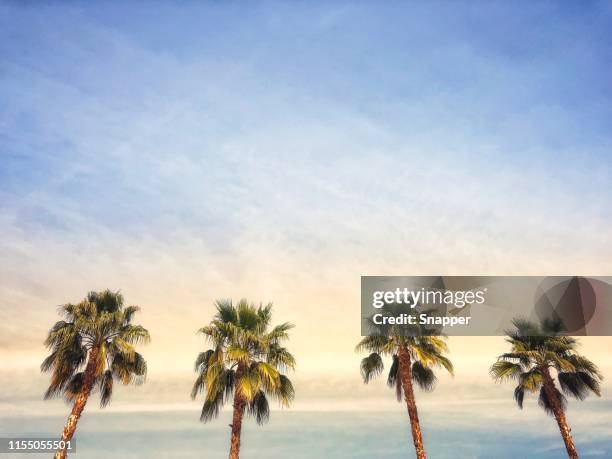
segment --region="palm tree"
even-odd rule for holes
[[[68,402],[73,403],[73,407],[60,439],[66,443],[71,440],[76,430],[78,422],[92,391],[96,389],[100,392],[100,404],[102,408],[110,402],[114,378],[124,384],[143,382],[146,372],[146,361],[134,348],[135,344],[149,342],[149,332],[141,326],[131,323],[134,314],[140,309],[136,306],[125,307],[121,293],[106,290],[101,292],[90,292],[84,300],[77,304],[66,304],[60,307],[60,312],[64,319],[59,321],[51,328],[45,343],[51,352],[41,365],[41,371],[52,373],[51,382],[45,394],[45,400],[62,394]],[[55,459],[64,459],[67,453],[65,448],[56,451]]]
[[[241,429],[244,412],[253,416],[258,424],[262,424],[269,419],[268,396],[276,398],[282,406],[288,406],[294,397],[294,389],[290,380],[283,372],[295,368],[294,356],[281,344],[289,338],[288,331],[294,326],[286,322],[269,329],[271,318],[272,305],[256,306],[243,299],[236,306],[229,300],[220,300],[215,303],[217,312],[210,324],[199,330],[212,347],[208,350],[199,354],[195,363],[195,371],[199,373],[192,389],[191,397],[195,398],[198,393],[205,391],[205,399],[200,418],[205,423],[218,416],[220,408],[233,397],[233,414],[231,428],[230,459],[239,459]]]
[[[506,332],[508,336],[506,340],[511,346],[511,351],[500,356],[490,369],[490,373],[495,380],[500,381],[512,379],[518,382],[514,392],[514,397],[518,405],[522,409],[525,392],[539,392],[539,404],[547,413],[555,417],[569,458],[579,458],[565,414],[567,400],[564,394],[582,401],[591,391],[600,396],[600,383],[603,377],[595,364],[585,357],[575,352],[579,342],[574,338],[560,335],[564,328],[559,320],[543,320],[540,325],[521,319],[516,319],[512,322],[517,329]],[[561,392],[557,387],[551,370],[555,371]]]
[[[367,351],[371,353],[361,361],[361,374],[366,384],[374,377],[382,373],[384,368],[382,355],[392,355],[392,361],[387,380],[388,385],[395,388],[397,400],[401,401],[403,394],[411,424],[412,436],[417,458],[422,459],[426,458],[418,415],[414,392],[413,382],[423,389],[428,391],[434,388],[436,380],[432,367],[443,367],[453,375],[453,367],[451,361],[442,354],[448,352],[448,347],[443,336],[422,335],[418,336],[401,336],[392,334],[388,336],[365,336],[356,347],[357,352]]]

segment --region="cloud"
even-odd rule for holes
[[[45,354],[41,342],[56,317],[56,305],[81,299],[89,289],[121,289],[128,301],[144,307],[137,319],[151,330],[154,342],[142,351],[159,373],[186,372],[203,343],[192,332],[210,319],[215,297],[243,297],[276,303],[275,320],[296,322],[292,343],[302,373],[327,372],[322,378],[338,381],[329,391],[362,387],[351,379],[359,358],[352,350],[359,337],[358,311],[359,276],[367,274],[555,274],[605,272],[611,269],[609,237],[609,132],[610,105],[604,70],[609,11],[569,12],[547,6],[528,8],[490,7],[495,21],[484,25],[469,7],[460,13],[447,7],[372,8],[367,5],[330,7],[322,3],[313,8],[257,6],[251,19],[240,19],[232,6],[191,6],[186,12],[163,6],[120,14],[114,7],[49,6],[39,9],[4,4],[1,53],[0,172],[0,302],[0,352],[7,368],[35,368]],[[476,343],[456,359],[487,366],[496,353]],[[148,21],[155,10],[166,20]]]

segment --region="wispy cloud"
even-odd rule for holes
[[[49,5],[38,8],[9,4],[1,6],[0,139],[0,257],[0,352],[5,365],[35,367],[44,353],[41,343],[48,327],[57,319],[55,305],[80,299],[89,289],[122,289],[128,301],[144,306],[139,318],[152,332],[153,342],[146,352],[152,367],[169,373],[188,369],[202,342],[191,332],[210,319],[214,297],[243,296],[277,303],[276,318],[296,322],[293,344],[302,373],[322,369],[345,382],[359,361],[352,349],[358,337],[358,276],[366,274],[531,274],[604,273],[611,270],[610,251],[610,89],[606,67],[610,50],[610,7],[603,3],[582,9],[541,4],[528,7],[496,4],[478,8],[443,5],[378,6],[345,4],[304,6],[261,3],[238,15],[233,5],[127,6],[121,12],[114,6]],[[483,363],[495,357],[490,348],[467,346]]]

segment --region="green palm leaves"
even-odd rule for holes
[[[561,325],[558,321],[546,320],[539,325],[519,318],[513,322],[516,329],[508,332],[507,342],[511,344],[511,351],[500,356],[490,369],[491,376],[498,381],[513,380],[517,382],[514,394],[519,407],[522,408],[525,393],[539,393],[539,403],[548,413],[552,415],[552,406],[543,386],[547,372],[551,369],[556,371],[561,392],[555,387],[554,389],[561,405],[565,408],[567,395],[582,401],[590,392],[600,395],[600,383],[603,377],[595,364],[575,351],[578,345],[576,338],[558,335],[561,330]]]
[[[247,414],[252,415],[259,425],[269,418],[269,396],[275,399],[283,406],[289,406],[294,397],[294,388],[288,377],[284,373],[295,368],[295,359],[283,344],[289,337],[288,331],[294,326],[287,322],[270,328],[272,305],[256,306],[243,299],[235,305],[229,300],[221,300],[216,303],[217,312],[212,322],[199,330],[211,346],[208,350],[199,354],[195,363],[195,370],[198,374],[191,393],[192,398],[203,392],[205,397],[200,419],[205,422],[217,416],[222,406],[234,397],[245,403]]]
[[[149,332],[141,326],[132,324],[133,315],[140,309],[136,306],[124,306],[122,294],[107,290],[100,292],[90,292],[84,300],[77,304],[67,304],[60,307],[60,313],[64,316],[64,320],[58,321],[51,329],[44,343],[52,353],[42,362],[41,371],[52,373],[50,384],[45,394],[45,398],[63,395],[69,401],[73,401],[82,391],[85,380],[86,369],[90,369],[94,386],[98,388],[101,396],[101,406],[108,404],[112,395],[114,379],[124,384],[143,382],[146,372],[146,363],[143,357],[134,349],[134,345],[149,342]]]
[[[513,322],[516,329],[507,332],[508,337],[506,341],[511,345],[511,351],[500,356],[490,369],[491,376],[498,381],[513,380],[518,383],[514,391],[514,398],[521,409],[526,393],[539,393],[538,403],[545,411],[556,419],[569,458],[579,458],[565,414],[567,403],[566,395],[582,400],[591,392],[600,395],[600,384],[602,376],[595,364],[585,357],[575,352],[578,344],[575,338],[561,335],[563,328],[561,321],[548,319],[542,321],[540,325],[521,319],[517,319]],[[560,390],[555,383],[551,370],[556,373]]]
[[[432,390],[435,384],[436,378],[433,368],[443,368],[453,375],[453,366],[451,362],[444,354],[448,352],[448,346],[444,337],[436,336],[393,336],[389,337],[381,336],[369,336],[363,338],[356,347],[356,352],[371,352],[368,356],[362,359],[360,369],[364,382],[368,383],[372,378],[378,376],[384,369],[382,355],[392,355],[392,361],[387,380],[390,387],[395,387],[399,400],[401,400],[401,384],[398,377],[400,348],[405,347],[410,356],[412,367],[412,380],[420,387],[425,390]]]

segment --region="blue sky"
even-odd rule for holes
[[[256,3],[248,7],[236,4],[134,5],[125,8],[107,1],[93,7],[75,2],[37,7],[7,2],[2,7],[2,117],[0,145],[3,158],[1,193],[14,224],[25,231],[78,232],[82,224],[110,228],[135,239],[142,234],[138,223],[152,222],[147,231],[165,233],[177,225],[193,228],[220,245],[230,245],[244,216],[276,220],[274,209],[288,218],[273,223],[297,230],[304,222],[282,208],[313,204],[327,213],[323,217],[342,220],[345,201],[353,211],[368,197],[377,209],[395,201],[400,208],[410,199],[432,205],[464,193],[498,193],[499,208],[536,207],[551,213],[549,198],[571,207],[569,213],[583,206],[591,219],[598,216],[609,194],[610,109],[611,9],[607,2],[573,5],[540,2],[536,5],[438,3],[377,6],[366,2],[326,4]],[[409,191],[405,188],[432,188],[433,196]],[[281,190],[278,205],[269,196]],[[515,203],[508,194],[521,195]]]
[[[428,2],[416,3],[322,2],[182,3],[180,7],[160,3],[52,2],[42,5],[3,2],[0,6],[0,302],[0,350],[5,364],[36,368],[44,352],[40,344],[48,327],[57,319],[55,305],[80,299],[89,289],[121,289],[128,301],[143,306],[142,320],[154,337],[147,356],[158,371],[188,372],[201,343],[190,333],[210,319],[213,298],[234,296],[277,303],[277,319],[297,322],[293,343],[304,374],[318,369],[349,384],[359,384],[353,347],[359,336],[359,276],[380,274],[605,274],[611,271],[610,209],[612,132],[612,7],[609,2]],[[501,347],[456,340],[467,372],[485,368]],[[32,325],[25,331],[16,316]],[[186,350],[177,359],[172,347]]]

